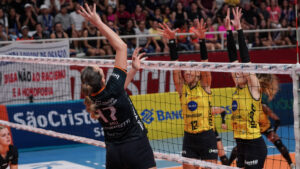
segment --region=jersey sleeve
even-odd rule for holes
[[[12,149],[13,159],[11,160],[11,164],[16,165],[18,164],[18,152],[17,148],[13,146]]]
[[[116,66],[113,70],[112,74],[111,74],[106,86],[107,90],[111,91],[113,93],[117,93],[123,91],[124,91],[124,86],[127,75],[126,70],[125,70],[117,67]]]

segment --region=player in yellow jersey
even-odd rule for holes
[[[236,90],[233,95],[232,108],[232,126],[234,134],[235,139],[237,144],[237,166],[241,168],[250,169],[259,169],[263,168],[264,164],[267,154],[267,148],[265,143],[262,137],[260,132],[259,117],[262,111],[261,94],[265,88],[262,88],[258,78],[254,73],[249,73],[237,72],[232,74],[233,79],[236,85]],[[226,19],[225,25],[227,30],[227,46],[229,58],[230,62],[238,62],[237,56],[237,52],[233,35],[231,28],[231,21],[238,32],[238,41],[240,52],[241,61],[244,63],[250,63],[250,59],[247,46],[245,40],[240,22],[242,14],[241,9],[237,7],[238,8],[233,9],[234,20],[230,21],[230,9],[228,9]]]
[[[221,113],[224,109],[217,107],[212,107],[212,95],[210,86],[211,86],[211,72],[186,71],[174,70],[173,75],[176,90],[179,94],[184,120],[184,134],[182,156],[192,158],[204,160],[216,163],[218,158],[218,153],[216,136],[214,132],[215,125],[214,118],[214,114]],[[169,44],[171,60],[177,60],[178,56],[176,46],[175,34],[176,30],[170,30],[168,26],[166,24],[160,25],[162,29],[160,31],[162,36],[169,40]],[[205,35],[206,29],[202,18],[200,24],[198,19],[197,28],[194,33],[198,36],[200,45],[201,57],[202,62],[207,62],[208,60],[207,51],[205,43]],[[198,168],[191,165],[183,164],[183,169],[191,169]]]

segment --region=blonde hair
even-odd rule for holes
[[[257,74],[257,77],[259,81],[262,93],[264,93],[268,96],[268,100],[270,101],[274,98],[277,93],[279,89],[279,82],[277,76],[272,74]]]

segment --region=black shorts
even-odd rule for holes
[[[106,146],[106,169],[146,169],[151,168],[156,166],[155,160],[154,159],[154,155],[148,139],[146,136],[142,138],[137,140],[136,140],[120,144],[111,144],[107,143]]]
[[[237,167],[248,169],[261,169],[264,167],[264,163],[267,155],[267,148],[265,143],[262,137],[252,140],[236,139],[237,145]]]
[[[217,131],[216,129],[214,130],[217,141],[217,142],[221,141],[221,137]]]
[[[275,130],[271,127],[270,127],[265,131],[261,133],[266,136],[267,138],[269,134]]]
[[[183,157],[199,159],[204,160],[217,160],[218,158],[218,153],[216,136],[213,130],[210,130],[195,134],[184,132],[183,146],[182,151],[182,155]]]

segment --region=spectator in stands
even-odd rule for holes
[[[134,12],[131,17],[132,17],[133,20],[137,22],[144,21],[146,21],[146,15],[144,14],[142,6],[139,4],[137,4]]]
[[[189,41],[188,36],[186,35],[179,35],[181,36],[177,36],[177,38],[178,46],[180,50],[184,50],[187,51],[192,50],[192,46],[193,47]],[[187,21],[185,22],[177,22],[177,27],[180,29],[177,29],[177,33],[188,33],[189,29],[188,31],[188,23]]]
[[[158,52],[168,52],[169,50],[166,40],[163,37],[159,36],[154,36],[156,37],[152,37],[152,41],[151,44],[155,47],[155,51]],[[158,22],[155,20],[154,19],[152,26],[149,30],[149,34],[155,35],[153,34],[159,34],[158,27]]]
[[[156,8],[154,12],[154,18],[152,18],[160,23],[162,23],[164,19],[161,13],[161,9],[160,8]]]
[[[169,23],[167,22],[172,23],[174,22],[172,19],[171,14],[172,12],[170,7],[168,6],[167,5],[162,13],[163,21],[163,23]]]
[[[256,45],[267,46],[269,47],[273,45],[273,41],[272,39],[271,32],[256,32],[256,38],[259,39],[260,42],[257,42]],[[262,20],[260,25],[259,28],[260,29],[268,29],[269,27],[266,22],[265,20]]]
[[[135,35],[134,27],[134,23],[132,19],[129,19],[126,24],[126,27],[122,28],[120,32],[121,35]],[[132,54],[136,47],[136,38],[127,38],[129,39],[124,39],[127,45],[127,52],[130,54]]]
[[[5,13],[4,12],[4,11],[1,7],[0,10],[0,23],[2,24],[3,28],[2,32],[3,30],[7,36],[9,32],[8,29],[8,19]]]
[[[69,13],[68,14],[67,5],[66,6],[65,4],[61,6],[60,14],[59,12],[55,17],[55,23],[56,23],[60,22],[62,25],[63,30],[67,33],[69,37],[72,35],[72,19]]]
[[[50,12],[48,6],[43,4],[40,9],[41,10],[41,14],[38,17],[38,22],[42,24],[43,29],[47,34],[51,34],[53,25],[54,25],[54,20],[53,16],[48,12]]]
[[[8,22],[9,36],[14,39],[18,37],[19,31],[21,29],[20,16],[21,15],[17,14],[14,8],[10,8],[8,18]]]
[[[54,29],[54,30],[50,36],[51,39],[55,39],[68,38],[68,34],[65,32],[64,31],[62,25],[62,23],[58,22],[56,24],[55,22]]]
[[[108,7],[106,6],[110,6],[114,9],[112,10],[115,10],[119,8],[119,0],[105,0],[105,6]]]
[[[127,11],[126,12],[126,8],[125,4],[121,3],[119,9],[116,13],[119,23],[119,24],[121,27],[125,27],[126,23],[131,17],[130,13]]]
[[[220,27],[220,23],[223,23],[225,18],[227,14],[227,10],[229,6],[228,5],[227,3],[224,3],[222,7],[220,8],[216,14],[217,23],[218,23]]]
[[[114,22],[110,21],[109,21],[107,22],[107,26],[111,28],[115,33],[119,35],[120,31],[119,33],[119,29],[118,27]]]
[[[78,12],[80,9],[80,5],[81,4],[77,3],[75,5],[75,11],[71,12],[70,17],[71,15],[72,23],[72,36],[73,38],[77,38],[82,37],[83,31],[86,26],[85,20]],[[79,52],[80,48],[80,41],[74,41],[74,46],[77,52]]]
[[[5,126],[0,126],[0,146],[1,160],[0,164],[2,169],[6,169],[9,166],[10,169],[18,169],[18,151],[16,147],[12,145],[11,138],[8,128],[4,127]]]
[[[101,40],[99,39],[97,40],[84,40],[84,45],[86,49],[87,54],[90,56],[96,56],[101,55],[99,56],[105,55],[105,51],[99,47],[102,45],[100,44]],[[99,31],[97,29],[93,24],[89,24],[86,30],[84,30],[83,35],[83,37],[99,37],[101,36]]]
[[[138,38],[139,46],[140,47],[145,48],[143,49],[147,52],[152,52],[153,49],[151,45],[150,46],[151,41],[151,38],[149,37],[140,37]],[[135,30],[135,34],[138,35],[149,35],[149,31],[150,30],[146,29],[146,26],[145,21],[142,21],[138,22],[138,27],[133,30]]]
[[[281,17],[279,18],[284,19],[288,20],[287,21],[287,24],[291,23],[294,19],[295,21],[295,15],[294,6],[293,8],[292,3],[289,3],[288,0],[284,0],[283,3],[282,11],[281,13]]]
[[[45,39],[49,38],[49,35],[46,33],[44,31],[42,27],[41,23],[37,23],[35,27],[36,27],[36,32],[33,36],[33,39],[37,39],[35,40],[41,39]]]
[[[35,26],[37,23],[37,17],[33,11],[34,10],[31,4],[27,3],[24,7],[25,7],[25,16],[21,16],[20,21],[22,25],[27,25],[29,29],[29,35],[31,36],[33,35],[35,30]]]
[[[258,15],[254,8],[251,8],[251,4],[247,2],[248,3],[244,3],[243,18],[245,19],[245,23],[249,28],[250,29],[256,29],[257,25],[257,19]]]
[[[113,22],[115,26],[116,24],[117,26],[118,20],[116,13],[115,13],[113,8],[111,7],[113,6],[107,6],[106,11],[105,17],[103,17],[104,21],[103,19],[104,23]]]
[[[183,22],[187,20],[188,19],[187,12],[185,11],[181,2],[177,2],[176,7],[174,12],[173,10],[172,16],[172,20],[176,22]]]
[[[30,36],[29,36],[28,32],[29,34],[29,30],[28,26],[24,25],[24,27],[23,25],[21,29],[22,35],[22,36],[17,38],[16,40],[18,41],[19,40],[32,40],[34,39]]]
[[[192,46],[193,45],[194,50],[198,50],[196,51],[200,50],[199,40],[198,35],[197,37],[194,33],[194,30],[197,29],[197,24],[199,20],[198,18],[194,18],[193,20],[193,24],[191,28],[190,26],[189,33],[193,33],[190,37],[191,41]]]
[[[216,0],[197,0],[197,3],[201,10],[202,16],[205,18],[209,17],[214,19],[216,15],[217,9],[216,4]]]
[[[195,18],[202,18],[201,12],[200,11],[196,3],[195,2],[191,2],[190,9],[188,13],[188,18],[190,21],[194,21]]]
[[[154,12],[158,7],[159,9],[159,5],[157,1],[158,0],[147,0],[145,3],[145,7],[147,11],[151,14],[154,14]]]
[[[293,43],[292,44],[293,40],[293,36],[292,38],[293,34],[292,31],[282,31],[284,32],[280,32],[276,37],[272,37],[274,38],[274,43],[277,45],[292,45]],[[282,26],[282,28],[291,28],[288,25],[287,19],[283,18],[282,18],[280,22]]]
[[[270,21],[269,19],[271,26],[271,28],[280,28],[281,26],[279,22],[280,17],[281,13],[281,9],[280,8],[277,4],[276,0],[271,0],[271,2],[270,6],[267,7],[267,12],[268,10],[270,17]]]
[[[221,45],[218,41],[218,37],[217,34],[207,34],[206,37],[206,45],[207,49],[211,50],[220,49],[221,49]],[[206,22],[207,26],[208,32],[212,32],[216,31],[215,27],[212,25],[213,23],[211,18],[207,18]]]
[[[7,35],[4,30],[3,24],[1,22],[0,24],[0,41],[7,41],[8,39]],[[0,46],[2,46],[1,44]]]
[[[55,16],[58,12],[59,14],[59,12],[61,8],[60,0],[45,0],[44,3],[46,5],[49,7],[49,12]]]
[[[270,17],[270,15],[266,7],[266,3],[265,2],[261,2],[260,5],[260,7],[258,9],[258,14],[260,18],[260,20],[264,20],[268,22],[268,20]]]

